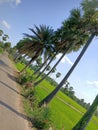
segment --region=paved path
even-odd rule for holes
[[[28,125],[28,121],[27,123],[26,117],[25,115],[21,113],[21,108],[22,110],[21,103],[21,99],[19,93],[19,88],[17,88],[17,84],[15,80],[15,69],[13,64],[9,59],[6,53],[2,55],[0,55],[0,130],[29,130]]]

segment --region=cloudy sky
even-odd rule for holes
[[[10,39],[8,40],[11,41],[13,46],[21,39],[23,38],[23,33],[26,33],[30,34],[31,33],[28,28],[33,28],[35,23],[36,25],[45,24],[53,27],[54,31],[55,30],[61,26],[62,21],[63,21],[69,16],[70,12],[71,9],[75,8],[80,7],[80,3],[82,0],[72,0],[40,0],[0,0],[0,29],[2,29],[5,33],[9,35]],[[72,86],[73,86],[77,96],[80,98],[84,98],[86,102],[92,102],[98,92],[98,76],[97,72],[98,66],[98,54],[96,53],[98,49],[98,38],[95,38],[85,54],[80,62],[74,71],[71,75],[69,79],[68,79],[71,85]],[[78,52],[74,52],[64,57],[63,59],[57,68],[57,72],[62,72],[62,76],[56,81],[60,82],[61,80],[70,68],[74,62],[80,51],[80,49]],[[59,53],[55,62],[56,62],[59,57],[62,55],[60,54]]]

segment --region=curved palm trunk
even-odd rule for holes
[[[38,49],[38,50],[35,55],[36,56],[33,56],[29,62],[20,72],[21,73],[23,73],[28,66],[37,58],[42,48]]]
[[[33,75],[37,74],[44,66],[50,58],[50,55],[41,66],[35,71]]]
[[[41,82],[53,71],[63,58],[68,51],[73,45],[72,43],[71,47],[69,44],[69,46],[65,51],[60,58],[52,68],[43,78],[38,81],[34,83],[34,87],[35,86],[37,85]]]
[[[86,128],[94,113],[97,108],[98,104],[98,94],[92,104],[88,110],[80,120],[75,126],[72,130],[85,130],[85,128]]]
[[[48,67],[51,63],[57,54],[59,52],[57,51],[53,56],[47,65],[42,71],[42,72],[40,72],[38,76],[37,75],[36,79],[40,77],[42,74],[43,73],[44,73],[44,72]]]
[[[32,58],[31,59],[28,63],[20,72],[21,73],[23,73],[26,69],[37,57],[35,56]]]
[[[14,63],[21,55],[21,53],[20,53],[19,54],[18,53],[14,59]]]
[[[95,35],[95,33],[93,33],[90,37],[86,44],[83,48],[81,52],[77,58],[73,65],[66,75],[57,87],[46,97],[39,103],[39,106],[41,106],[45,103],[46,104],[48,104],[53,98],[63,85],[65,82],[69,77],[71,73],[72,73],[76,66],[79,62],[85,52],[93,39]]]

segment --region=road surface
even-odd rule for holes
[[[2,54],[4,55],[0,55],[0,130],[30,130],[30,128],[28,126],[28,122],[26,116],[23,114],[22,109],[21,96],[19,94],[19,90],[17,82],[16,84],[15,71],[16,71],[14,66],[12,62],[9,59],[7,53]]]

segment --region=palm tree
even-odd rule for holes
[[[65,55],[69,49],[70,47],[69,45],[68,50],[67,48],[65,52],[56,63],[48,73],[41,79],[35,82],[34,85],[35,86],[42,82],[49,74],[53,71],[61,60]],[[38,78],[40,75],[37,76],[37,77]]]
[[[63,26],[61,27],[62,29],[62,33],[60,29],[60,31],[61,35],[60,33],[60,38],[57,39],[60,41],[60,42],[57,47],[60,46],[61,46],[61,48],[63,52],[62,56],[60,58],[52,68],[43,78],[38,81],[37,80],[34,84],[35,87],[37,85],[45,79],[53,70],[58,65],[62,59],[67,53],[72,51],[73,50],[75,51],[79,49],[82,45],[83,42],[84,44],[86,40],[88,36],[88,35],[84,33],[83,32],[85,28],[82,28],[81,31],[79,27],[82,21],[83,24],[83,21],[81,19],[80,11],[79,9],[75,9],[70,12],[72,13],[70,18],[68,20],[63,22]],[[40,73],[36,78],[38,78],[43,73],[46,68],[43,68],[45,69],[41,72]],[[78,16],[77,25],[76,23],[76,19]],[[56,32],[57,34],[59,33],[57,32]],[[76,29],[79,28],[78,30]],[[79,33],[78,31],[79,29]],[[82,32],[82,36],[81,34]]]
[[[56,94],[67,80],[69,77],[71,73],[72,73],[76,66],[79,62],[87,49],[93,39],[95,35],[95,33],[93,33],[90,37],[89,39],[83,48],[80,54],[77,58],[73,65],[66,75],[57,87],[46,97],[39,103],[39,106],[42,106],[44,103],[47,104],[51,101]]]
[[[14,59],[15,62],[21,55],[25,54],[26,55],[31,52],[34,47],[34,45],[30,39],[26,38],[25,38],[21,40],[17,43],[16,48],[18,50],[15,58]],[[33,47],[33,48],[32,49],[32,47]]]
[[[36,79],[40,77],[48,67],[52,62],[55,58],[58,53],[58,51],[56,51],[52,56],[50,59],[50,61],[48,63],[41,72],[37,75]]]
[[[34,29],[30,29],[33,33],[35,35],[31,35],[25,34],[26,37],[31,39],[33,42],[34,43],[38,43],[34,45],[36,45],[36,49],[34,46],[35,51],[35,55],[34,55],[26,66],[21,72],[23,72],[32,62],[34,60],[40,55],[45,54],[46,56],[46,51],[48,55],[48,53],[52,53],[54,50],[54,46],[52,42],[52,37],[54,34],[54,32],[52,28],[48,26],[44,25],[40,25],[40,27],[37,27],[35,24],[35,31]]]
[[[47,65],[47,63],[50,58],[50,54],[47,58],[42,64],[34,73],[33,75],[37,74],[44,66],[46,63]]]
[[[87,42],[83,48],[81,52],[77,58],[73,65],[66,75],[60,83],[56,88],[57,89],[55,89],[45,98],[39,103],[39,106],[42,106],[45,102],[46,104],[49,103],[56,94],[67,80],[69,77],[71,73],[72,73],[76,66],[79,62],[87,49],[89,46],[95,35],[97,35],[98,31],[97,33],[96,26],[98,29],[98,21],[95,14],[96,12],[96,8],[98,8],[98,3],[96,7],[96,4],[93,3],[97,0],[93,0],[95,1],[88,1],[89,4],[90,2],[90,6],[92,6],[90,14],[92,14],[89,16],[92,16],[91,19],[90,18],[88,22],[88,18],[85,17],[85,15],[90,11],[86,9],[85,11],[84,9],[83,22],[80,26],[79,30],[81,29],[81,25],[84,23],[85,23],[84,26],[85,26],[85,30],[82,31],[86,31],[84,32],[90,35],[90,36]],[[92,19],[92,18],[94,18],[94,23]],[[84,0],[84,2],[86,1],[88,0]]]
[[[72,51],[72,49],[75,51],[79,49],[82,46],[81,43],[84,43],[87,38],[87,34],[83,33],[82,32],[85,30],[81,29],[80,31],[80,28],[77,26],[80,26],[81,22],[83,23],[82,21],[81,14],[79,9],[74,9],[71,11],[71,15],[69,19],[69,20],[66,21],[66,20],[62,23],[63,25],[61,28],[56,31],[55,32],[54,41],[56,49],[57,50],[59,50],[59,52],[63,53],[61,57],[53,67],[50,72],[46,75],[46,77],[43,77],[41,81],[38,81],[38,83],[39,83],[44,80],[52,71],[60,62],[65,55],[67,53]],[[52,59],[51,59],[47,66],[42,70],[36,78],[36,79],[40,77],[43,72],[44,74],[44,72],[48,66],[52,61]],[[55,56],[59,53],[56,51],[57,53],[56,52]],[[81,33],[82,33],[82,35],[81,37]],[[77,39],[78,36],[78,41]],[[77,31],[79,30],[79,32]],[[74,38],[73,36],[74,34]],[[78,27],[78,30],[77,29]]]
[[[83,116],[80,120],[74,127],[72,130],[85,130],[85,129],[87,126],[89,122],[94,114],[94,113],[98,106],[98,94],[92,104],[88,110]]]

